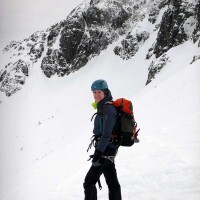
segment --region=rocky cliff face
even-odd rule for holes
[[[71,12],[66,19],[52,26],[46,30],[37,32],[33,34],[28,38],[22,41],[12,41],[4,50],[4,54],[9,55],[11,60],[0,72],[0,91],[5,93],[9,96],[19,90],[25,82],[28,76],[29,68],[33,64],[37,62],[41,63],[41,69],[48,78],[55,75],[60,76],[64,76],[76,71],[85,66],[88,61],[97,56],[113,42],[121,39],[121,44],[113,49],[114,53],[124,59],[129,59],[133,57],[139,49],[149,38],[151,32],[140,26],[140,22],[145,20],[152,25],[152,27],[157,33],[157,38],[153,45],[149,48],[146,58],[149,59],[155,57],[149,68],[148,84],[165,65],[168,59],[165,53],[171,48],[180,44],[187,40],[192,39],[194,43],[199,41],[200,31],[200,3],[196,0],[139,0],[135,1],[129,0],[93,0],[86,1]],[[158,18],[161,14],[163,19],[159,22]],[[196,55],[193,60],[194,61],[200,57]]]
[[[36,62],[41,62],[41,68],[45,75],[49,78],[54,75],[62,76],[67,75],[78,70],[86,64],[92,57],[96,56],[110,44],[114,41],[118,39],[119,36],[127,33],[127,31],[130,27],[130,21],[134,11],[133,6],[134,3],[130,0],[111,0],[107,1],[101,0],[99,1],[95,1],[85,2],[71,12],[65,20],[52,26],[46,30],[36,32],[27,39],[18,42],[14,41],[9,44],[4,50],[4,54],[10,54],[10,59],[18,60],[23,60],[31,65]],[[6,68],[0,71],[0,91],[5,92],[7,96],[12,94],[19,90],[21,86],[10,80],[16,78],[9,73],[15,68],[14,63],[9,63],[10,68]],[[7,87],[4,85],[12,85],[12,87]],[[24,74],[24,81],[26,80],[26,76]]]
[[[131,18],[133,10],[131,7],[132,4],[131,1],[126,0],[124,2],[126,6],[123,5],[121,1],[102,1],[90,2],[90,4],[83,4],[79,7],[74,10],[70,14],[60,27],[57,28],[58,31],[56,33],[60,32],[59,39],[59,47],[55,48],[49,45],[47,53],[42,62],[41,66],[46,76],[50,77],[55,74],[59,76],[63,76],[72,72],[76,71],[85,65],[92,57],[96,56],[110,44],[119,37],[120,34],[124,34],[127,30],[127,26],[126,22]],[[58,35],[54,34],[56,38]]]
[[[1,91],[6,93],[7,96],[9,96],[13,94],[17,91],[20,90],[22,85],[24,85],[25,81],[28,76],[29,63],[27,63],[20,59],[14,63],[9,63],[9,64],[5,66],[5,70],[2,70],[0,77],[1,89]]]
[[[156,41],[150,49],[147,55],[148,60],[153,54],[157,58],[153,61],[149,67],[149,72],[148,79],[146,84],[150,83],[157,73],[165,66],[167,61],[165,52],[166,52],[173,47],[177,46],[183,43],[188,40],[192,40],[195,42],[199,40],[200,32],[200,22],[199,18],[200,12],[200,1],[176,0],[165,1],[168,5],[168,9],[164,13],[161,22],[159,31],[157,37]],[[195,55],[193,60],[199,58],[199,55]],[[162,62],[157,62],[160,60]]]

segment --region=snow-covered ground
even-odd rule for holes
[[[171,49],[166,54],[169,58],[167,64],[150,84],[145,86],[148,74],[148,67],[153,59],[145,60],[146,55],[149,48],[155,40],[156,34],[147,24],[143,24],[151,32],[150,37],[131,60],[125,61],[114,55],[113,49],[116,44],[112,45],[98,56],[92,59],[86,66],[74,74],[61,78],[55,76],[48,80],[39,67],[42,59],[30,67],[30,74],[21,90],[9,98],[0,92],[0,200],[79,200],[84,198],[82,184],[90,164],[87,160],[93,149],[88,154],[86,151],[92,135],[92,124],[89,120],[95,111],[91,105],[93,99],[90,87],[93,81],[100,78],[106,79],[114,98],[124,97],[132,100],[136,119],[141,130],[139,134],[140,143],[136,144],[130,148],[121,147],[116,158],[116,163],[118,175],[122,189],[123,200],[200,200],[200,133],[200,60],[190,64],[194,55],[198,55],[199,48],[190,41]],[[103,189],[98,192],[99,200],[108,200],[107,187],[103,177],[101,177]]]
[[[199,157],[200,149],[200,122],[200,61],[188,64],[197,49],[190,41],[180,46],[172,49],[167,53],[171,60],[150,85],[144,86],[147,76],[146,67],[150,61],[138,58],[145,55],[146,49],[145,44],[132,60],[124,61],[114,55],[109,48],[99,56],[90,61],[86,67],[73,74],[63,78],[54,77],[48,80],[41,71],[38,64],[32,65],[30,75],[23,89],[0,104],[1,143],[0,147],[1,155],[0,185],[1,189],[0,198],[4,200],[30,200],[83,199],[83,193],[82,184],[86,173],[90,165],[87,161],[89,155],[86,151],[92,134],[92,124],[89,119],[95,111],[90,107],[93,100],[90,88],[91,83],[98,78],[106,79],[115,98],[124,97],[130,98],[133,102],[135,115],[141,130],[139,136],[141,142],[130,148],[121,148],[116,159],[116,164],[119,178],[122,188],[123,199],[127,200],[136,199],[146,200],[155,199],[190,199],[197,200],[200,196],[200,161]],[[107,188],[102,177],[103,190],[99,192],[99,199],[107,199]],[[184,55],[181,60],[177,62],[179,55]],[[191,52],[187,52],[187,48],[192,48]]]

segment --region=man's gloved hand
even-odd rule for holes
[[[97,167],[101,165],[101,157],[103,153],[97,149],[96,149],[94,153],[92,161],[92,165],[95,167]]]

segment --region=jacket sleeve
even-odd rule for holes
[[[111,138],[114,126],[117,120],[117,112],[114,106],[112,105],[108,105],[110,106],[106,106],[103,111],[103,117],[102,132],[100,140],[98,144],[97,149],[102,152],[104,152]]]

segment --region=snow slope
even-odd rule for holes
[[[190,65],[193,56],[199,50],[196,44],[187,42],[166,52],[170,61],[150,84],[146,87],[147,68],[152,60],[145,60],[147,47],[153,41],[153,36],[142,46],[134,58],[128,61],[124,61],[114,55],[113,50],[114,44],[88,63],[86,67],[73,74],[63,78],[54,77],[50,79],[46,78],[39,68],[39,63],[33,64],[30,73],[30,77],[21,91],[0,104],[0,114],[1,140],[0,150],[1,154],[0,161],[0,199],[5,200],[45,200],[68,199],[72,200],[83,199],[83,193],[82,184],[86,173],[90,165],[87,161],[89,155],[86,151],[92,134],[92,124],[89,120],[95,111],[91,106],[93,99],[90,90],[91,83],[98,78],[106,79],[112,92],[114,98],[123,97],[129,98],[133,101],[136,118],[141,129],[139,136],[141,142],[130,148],[121,148],[116,159],[116,164],[119,178],[122,188],[123,199],[128,200],[137,199],[144,200],[191,199],[196,200],[200,198],[200,161],[198,157],[200,150],[199,122],[200,118],[200,78],[199,60]],[[107,188],[102,177],[103,190],[99,192],[99,200],[107,199]]]

